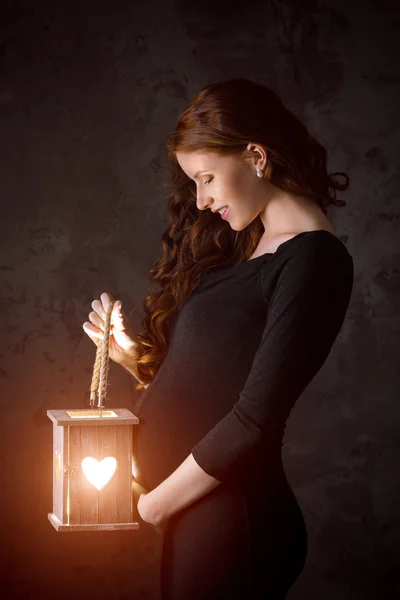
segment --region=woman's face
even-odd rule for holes
[[[214,212],[222,208],[227,207],[224,217],[229,223],[233,230],[240,231],[250,224],[266,207],[265,188],[262,181],[256,174],[256,162],[253,167],[237,156],[221,156],[214,152],[209,151],[200,153],[187,153],[177,152],[176,157],[179,164],[188,177],[196,182],[197,190],[196,204],[199,210],[204,210],[208,209]]]

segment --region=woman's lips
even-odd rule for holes
[[[228,207],[222,215],[221,213],[221,218],[225,220],[226,220],[229,214],[230,208]]]

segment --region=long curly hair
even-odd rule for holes
[[[344,191],[349,185],[349,176],[342,172],[327,174],[327,151],[308,131],[305,125],[285,107],[276,93],[264,86],[245,79],[237,78],[206,85],[179,116],[175,129],[165,140],[164,157],[171,168],[172,180],[169,184],[169,225],[162,235],[163,255],[148,272],[149,277],[160,286],[158,290],[146,296],[143,304],[142,331],[137,334],[137,372],[140,382],[135,389],[140,390],[153,380],[167,353],[171,331],[179,310],[198,284],[203,273],[228,267],[247,261],[254,251],[264,230],[261,219],[257,218],[240,232],[233,231],[228,223],[208,210],[200,211],[196,205],[196,185],[183,171],[176,158],[177,152],[211,151],[224,156],[240,156],[244,161],[251,159],[246,148],[249,142],[260,144],[267,152],[267,165],[265,176],[272,184],[286,191],[312,198],[319,204],[326,215],[327,205],[346,206],[346,201],[336,199],[336,190]],[[337,175],[342,175],[346,181],[341,184],[333,179]]]

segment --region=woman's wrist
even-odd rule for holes
[[[141,494],[139,498],[137,506],[140,517],[146,522],[156,527],[160,526],[164,522],[168,516],[163,514],[162,505],[157,498],[157,494],[153,491]]]
[[[137,370],[137,366],[136,355],[135,353],[135,357],[129,358],[130,359],[122,361],[120,364],[129,374],[134,376],[139,383],[143,383],[142,382],[138,375]],[[144,386],[146,390],[149,385],[149,383]]]
[[[221,482],[208,474],[197,463],[191,453],[176,470],[151,491],[139,498],[138,509],[140,515],[143,520],[155,526],[158,526],[170,518],[177,512],[182,510],[218,486]]]
[[[132,352],[132,354],[127,354],[123,361],[120,362],[120,364],[128,373],[132,375],[140,382],[137,371],[137,357],[135,347],[133,347]]]

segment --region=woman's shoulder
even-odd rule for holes
[[[261,270],[261,283],[263,291],[267,296],[272,283],[284,285],[294,293],[296,289],[307,286],[311,288],[325,285],[334,286],[337,291],[341,288],[346,289],[353,285],[354,269],[353,259],[344,242],[337,235],[326,229],[314,229],[297,233],[279,245],[277,250],[270,260],[263,264]]]
[[[310,257],[318,257],[322,259],[332,256],[338,257],[341,256],[352,261],[352,257],[347,247],[340,237],[334,231],[327,229],[313,229],[309,230],[297,232],[285,238],[277,245],[276,254],[291,256],[298,259],[307,261]]]

